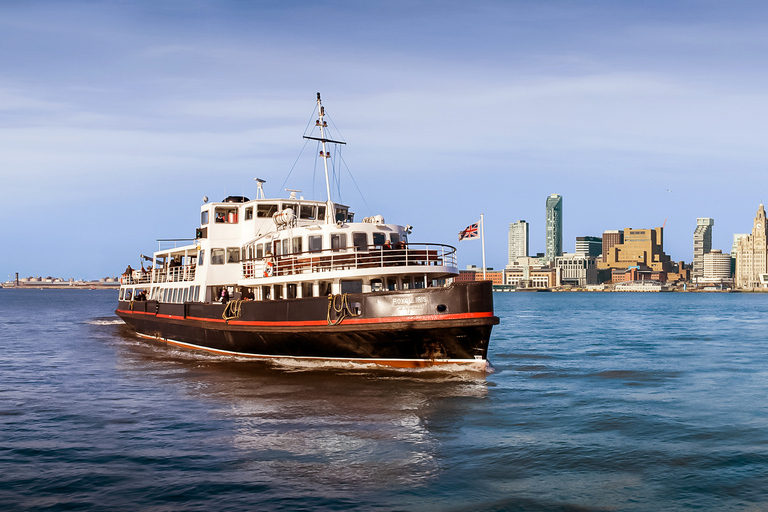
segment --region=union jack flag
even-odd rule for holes
[[[478,238],[479,234],[478,233],[478,223],[474,223],[469,226],[462,231],[458,233],[459,241],[467,239],[471,239]]]

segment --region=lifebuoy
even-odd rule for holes
[[[272,277],[274,271],[274,267],[273,263],[270,261],[266,263],[265,268],[263,273],[264,277]]]

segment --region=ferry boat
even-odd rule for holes
[[[135,270],[129,266],[122,277],[116,314],[141,337],[159,340],[178,346],[238,357],[365,363],[407,368],[455,364],[478,370],[485,369],[492,326],[500,322],[494,314],[491,281],[455,282],[458,273],[456,249],[450,245],[411,242],[412,226],[388,223],[379,214],[357,221],[348,206],[332,202],[328,166],[330,144],[345,144],[327,137],[326,114],[318,92],[315,128],[304,138],[317,141],[325,168],[326,201],[307,200],[292,190],[287,198],[266,198],[262,180],[258,178],[256,200],[234,195],[214,203],[204,198],[195,239],[171,241],[174,246],[161,248],[150,257],[142,256],[151,265]]]

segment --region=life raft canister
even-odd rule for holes
[[[264,277],[270,277],[272,276],[274,271],[274,267],[273,263],[270,261],[266,263],[265,268],[263,274]]]

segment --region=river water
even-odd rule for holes
[[[113,291],[57,290],[0,290],[0,510],[436,510],[461,511],[488,510],[768,510],[768,295],[734,294],[496,293],[494,302],[502,323],[495,328],[491,344],[492,373],[417,370],[395,371],[362,367],[292,366],[203,355],[137,339],[113,313],[118,295]]]

